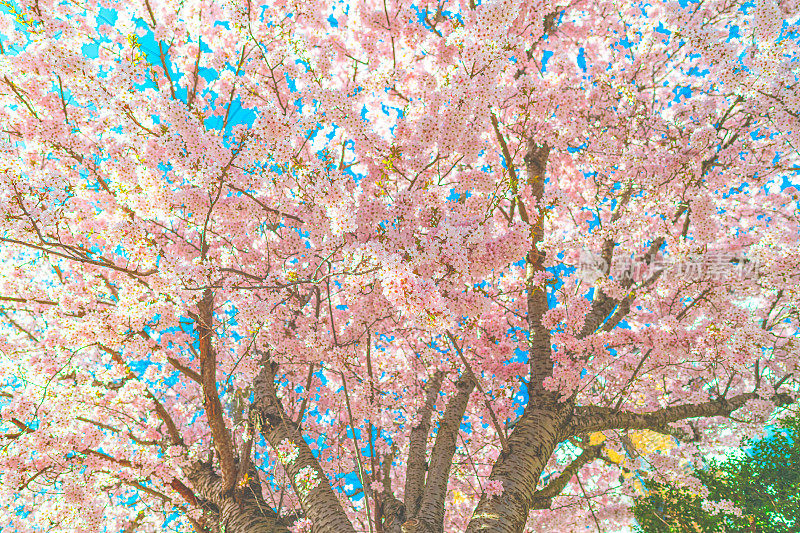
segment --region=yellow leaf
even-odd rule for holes
[[[606,448],[605,451],[611,461],[615,463],[620,464],[623,460],[623,456],[615,451],[611,449]]]
[[[601,432],[595,432],[591,434],[590,435],[590,439],[589,444],[592,446],[599,444],[605,441],[606,439],[605,435]]]
[[[663,435],[649,430],[642,430],[640,431],[633,431],[629,433],[629,437],[638,452],[644,454],[665,451],[675,447],[675,441],[673,437],[667,435]]]

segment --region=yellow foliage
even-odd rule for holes
[[[606,440],[606,436],[601,432],[595,432],[590,434],[590,439],[589,444],[592,446],[599,444],[605,441]]]
[[[664,435],[647,430],[631,432],[628,435],[636,450],[636,451],[644,455],[659,451],[663,452],[675,447],[675,440],[670,436]]]
[[[623,459],[624,459],[622,455],[613,450],[609,448],[606,448],[605,451],[607,455],[611,461],[618,464],[622,463]]]
[[[634,490],[637,494],[642,496],[646,495],[647,491],[642,482],[640,479],[637,478],[633,480],[633,484]]]

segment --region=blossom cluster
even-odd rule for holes
[[[284,465],[288,465],[294,462],[299,457],[299,447],[293,442],[287,439],[280,442],[276,450],[278,458]]]

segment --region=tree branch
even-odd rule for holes
[[[465,411],[471,394],[474,389],[477,380],[470,370],[466,370],[464,374],[456,384],[458,393],[449,400],[439,427],[431,454],[431,460],[418,515],[421,520],[425,522],[436,532],[442,532],[444,528],[444,507],[449,477],[456,448],[456,443]]]
[[[430,422],[433,409],[441,387],[444,376],[443,371],[437,371],[428,381],[424,387],[426,401],[417,414],[417,424],[413,426],[411,432],[406,472],[405,491],[405,505],[407,516],[415,516],[419,510],[424,486],[427,467],[427,441],[430,430]]]
[[[210,290],[206,289],[202,299],[198,304],[198,315],[193,316],[199,336],[201,375],[205,412],[211,431],[214,446],[219,456],[223,479],[226,485],[226,491],[230,491],[234,488],[236,477],[236,470],[231,435],[223,420],[223,412],[217,389],[216,368],[216,354],[212,346],[213,328],[213,295]]]
[[[489,398],[484,391],[477,377],[475,380],[475,385],[489,413],[491,420],[500,440],[502,450],[507,452],[507,438],[503,428],[500,424],[498,420],[495,412],[491,405]],[[463,354],[461,348],[457,345],[456,340],[448,330],[446,334],[451,343],[457,352],[468,373],[473,374],[471,366],[466,358]]]
[[[534,201],[538,204],[536,222],[530,227],[531,247],[526,259],[527,317],[529,336],[529,397],[552,401],[555,397],[554,393],[545,389],[543,385],[545,378],[551,375],[553,366],[551,354],[550,330],[542,325],[542,318],[549,309],[546,286],[534,286],[534,277],[538,274],[545,272],[544,263],[546,256],[545,252],[538,249],[538,245],[543,241],[546,210],[541,204],[544,194],[545,173],[550,149],[547,144],[540,145],[530,140],[524,160],[527,166],[528,181]]]
[[[103,261],[92,259],[83,251],[81,251],[83,255],[79,256],[71,255],[53,250],[40,245],[3,237],[0,237],[0,241],[18,245],[38,250],[50,255],[52,255],[78,262],[111,269],[117,271],[122,272],[136,278],[149,276],[156,273],[157,269],[153,268],[142,272],[121,267],[116,265],[108,259],[102,258]],[[49,246],[59,246],[74,252],[75,250],[59,243],[46,242],[42,243]]]
[[[634,294],[630,293],[623,298],[618,300],[601,292],[594,301],[578,338],[583,338],[595,332],[600,326],[605,331],[610,331],[630,312],[630,304],[633,299]],[[654,240],[642,259],[649,264],[655,256],[665,241],[664,237],[659,237]],[[634,284],[634,279],[628,278],[621,281],[622,288],[628,289]],[[661,274],[657,273],[652,278],[647,280],[644,285],[651,284]],[[608,264],[613,254],[608,253]],[[604,260],[606,254],[604,249]]]
[[[304,439],[297,424],[289,417],[277,395],[274,382],[276,368],[267,353],[262,358],[260,371],[253,381],[255,400],[250,410],[250,421],[258,431],[262,434],[273,449],[287,441],[296,446],[298,452],[296,458],[283,462],[283,467],[289,477],[292,487],[297,495],[304,513],[313,523],[315,533],[355,533],[355,529],[347,517],[322,468]]]
[[[167,361],[176,369],[197,383],[202,385],[202,379],[199,373],[198,373],[189,367],[183,364],[175,358],[167,355]]]
[[[302,224],[304,223],[304,220],[297,216],[281,212],[280,210],[267,206],[266,204],[244,189],[237,187],[230,183],[225,183],[226,186],[233,190],[242,194],[256,203],[263,209],[268,212],[276,215],[280,217],[290,219]]]
[[[580,455],[574,460],[553,480],[543,488],[535,492],[533,497],[534,499],[532,509],[549,509],[553,499],[561,493],[573,476],[577,475],[580,469],[585,465],[598,458],[603,447],[603,443],[586,447]]]
[[[369,529],[370,533],[373,533],[373,527],[370,519],[371,515],[369,503],[370,490],[368,481],[366,477],[360,450],[356,437],[356,426],[352,414],[348,390],[344,373],[340,372],[343,386],[348,416],[353,438],[352,438],[355,451],[358,470],[358,478],[362,485],[362,489],[364,492],[364,501]],[[370,430],[369,436],[370,442],[372,438],[372,433]]]
[[[206,502],[212,503],[219,518],[219,530],[228,533],[288,533],[288,528],[275,511],[267,505],[262,496],[260,484],[255,476],[250,476],[245,484],[238,498],[234,498],[226,487],[227,483],[214,472],[210,464],[204,463],[195,463],[188,469],[187,474],[198,495]]]
[[[558,443],[564,436],[564,428],[569,418],[572,407],[568,404],[553,404],[536,406],[537,402],[530,402],[523,415],[516,424],[508,439],[509,452],[500,454],[493,466],[489,480],[502,482],[502,495],[493,497],[483,494],[466,529],[466,533],[519,533],[523,530],[534,501],[535,488],[543,469]]]
[[[574,417],[568,429],[571,434],[601,431],[612,429],[646,429],[664,434],[676,434],[675,430],[667,426],[667,424],[691,418],[703,418],[720,416],[729,417],[732,412],[742,407],[748,400],[759,398],[758,394],[754,392],[740,394],[728,399],[724,398],[696,404],[686,404],[668,407],[649,413],[620,412],[611,408],[594,406],[576,407]],[[780,407],[794,402],[787,393],[776,394],[771,400]]]
[[[146,388],[146,396],[154,402],[157,417],[166,425],[172,443],[179,445],[183,445],[183,441],[177,426],[166,409],[158,400],[150,390]],[[123,358],[121,352],[112,349],[98,342],[97,346],[111,356],[112,360],[123,368],[126,374],[126,379],[138,379]]]
[[[500,145],[509,173],[509,178],[511,190],[514,196],[510,210],[509,218],[513,221],[514,210],[514,206],[518,204],[519,208],[520,217],[523,222],[529,223],[529,218],[524,203],[519,195],[518,188],[518,179],[512,157],[505,141],[499,129],[499,123],[494,113],[490,113],[491,120],[497,140]]]

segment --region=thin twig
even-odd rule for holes
[[[469,373],[475,376],[476,387],[481,395],[488,410],[495,429],[498,434],[503,452],[507,452],[508,448],[506,436],[487,397],[478,379],[474,374],[469,363],[463,354],[462,350],[458,346],[452,334],[448,331],[445,333],[457,352]]]
[[[366,483],[366,477],[363,468],[359,446],[356,440],[355,429],[356,429],[353,418],[349,398],[349,394],[347,389],[346,380],[343,372],[339,372],[342,378],[349,421],[353,435],[352,436],[356,453],[357,464],[359,471],[359,476],[362,486],[364,497],[368,524],[370,533],[372,533],[373,529],[369,504],[368,491]]]
[[[306,409],[308,400],[310,396],[310,392],[311,382],[313,376],[314,368],[314,363],[309,364],[309,369],[306,384],[306,396],[302,399],[300,409],[296,423],[297,423],[298,427],[302,424],[302,420]]]
[[[585,489],[580,479],[580,476],[576,475],[576,478],[581,489],[586,499],[593,518],[596,526],[598,530],[598,533],[603,533],[598,519],[596,515],[591,501],[586,493]]]

